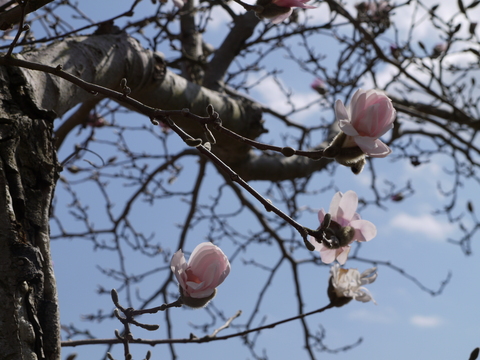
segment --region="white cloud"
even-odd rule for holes
[[[311,5],[317,6],[317,8],[305,11],[305,15],[309,17],[315,23],[324,24],[322,23],[327,23],[330,19],[332,15],[331,14],[330,9],[327,3],[322,3],[318,5],[318,3],[312,4],[314,3],[308,4]],[[302,12],[299,13],[302,14]]]
[[[260,82],[252,93],[253,97],[266,106],[267,106],[282,114],[287,113],[291,111],[291,106],[287,103],[285,95],[281,90],[273,78],[270,77]],[[309,84],[305,85],[306,91],[302,92],[296,91],[292,94],[291,99],[297,109],[305,106],[320,99],[318,94],[311,89],[310,88]],[[292,116],[293,120],[300,122],[303,120],[307,119],[312,115],[318,112],[318,106],[312,106],[308,109]],[[256,82],[259,77],[259,74],[254,76],[250,76],[249,81],[252,82]],[[283,81],[279,80],[285,89],[290,88]]]
[[[227,32],[227,26],[231,23],[232,19],[230,15],[223,9],[219,6],[215,6],[212,11],[211,16],[210,16],[212,20],[210,21],[209,26],[210,31],[213,30],[218,30],[222,27],[225,27],[225,35]],[[237,3],[231,2],[229,5],[233,12],[238,15],[244,13],[245,11],[243,7]],[[222,39],[223,41],[223,36]]]
[[[400,213],[391,220],[390,225],[408,232],[420,234],[432,240],[443,241],[445,238],[454,228],[450,223],[442,222],[430,214],[426,214],[418,216],[412,215],[405,213]]]
[[[364,308],[353,311],[348,314],[348,317],[353,320],[361,321],[371,323],[378,323],[387,324],[396,322],[397,315],[395,309],[390,307],[391,308],[380,308],[382,309],[375,308],[374,312]]]
[[[441,317],[437,316],[431,316],[415,315],[410,318],[410,323],[413,325],[417,327],[426,328],[434,328],[439,326],[443,324],[445,322],[444,321]]]

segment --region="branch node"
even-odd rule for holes
[[[295,155],[295,149],[294,149],[291,147],[283,147],[281,151],[282,154],[286,157],[290,157],[294,155]]]

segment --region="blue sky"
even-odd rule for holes
[[[478,245],[473,242],[473,256],[467,257],[455,246],[447,242],[447,238],[455,236],[457,230],[442,217],[432,215],[433,211],[445,201],[437,191],[438,181],[448,184],[452,180],[446,176],[442,168],[452,166],[448,159],[438,156],[433,162],[417,167],[390,158],[374,161],[379,183],[394,178],[399,186],[410,180],[416,190],[415,194],[401,202],[389,204],[387,211],[370,207],[361,212],[362,217],[376,223],[378,236],[362,248],[359,256],[380,261],[390,261],[415,277],[428,288],[437,289],[450,271],[454,274],[441,296],[432,297],[409,280],[387,267],[379,265],[377,281],[368,286],[378,304],[353,302],[343,307],[312,316],[307,320],[313,329],[323,327],[326,332],[325,344],[332,348],[341,347],[364,339],[360,345],[346,352],[317,354],[320,359],[467,359],[470,352],[480,344],[480,313],[478,309],[480,263],[478,259]],[[112,267],[117,265],[115,257],[100,251],[93,251],[88,240],[53,240],[52,250],[60,297],[62,324],[74,323],[80,328],[89,328],[96,337],[113,337],[113,330],[121,325],[113,320],[100,325],[82,321],[82,315],[94,312],[99,308],[112,309],[109,297],[96,295],[97,285],[112,286],[95,266]],[[272,267],[279,255],[267,247],[257,246],[232,261],[232,272],[221,287],[212,305],[222,309],[227,318],[242,308],[247,317],[267,276],[241,264],[241,260],[256,260]],[[134,220],[156,234],[167,248],[169,238],[176,244],[179,229],[171,224],[183,222],[186,205],[179,202],[169,204],[166,212],[164,205],[136,204]],[[302,332],[298,321],[261,332],[257,350],[265,349],[269,359],[308,359],[302,348]],[[291,274],[285,263],[274,279],[273,290],[268,293],[261,309],[267,324],[296,315]],[[252,355],[243,347],[240,338],[203,345],[177,345],[176,349],[180,359],[253,359]],[[304,265],[301,269],[306,311],[312,311],[329,303],[326,294],[329,266]],[[175,337],[182,338],[193,332],[200,336],[204,334],[191,326],[209,321],[208,310],[192,310],[180,308],[171,310]],[[299,106],[318,99],[318,95],[310,89],[311,75],[298,70],[283,72],[281,80],[285,87],[295,89],[294,101]],[[335,187],[341,191],[354,190],[361,196],[369,196],[370,177],[367,171],[355,177],[346,168],[338,168],[335,174]],[[285,101],[272,82],[266,81],[248,95],[279,111],[287,111]],[[299,206],[317,210],[328,207],[335,190],[326,193],[300,197]],[[103,345],[64,349],[63,357],[72,352],[79,353],[78,359],[97,359],[105,353]],[[134,337],[161,338],[166,337],[164,318],[160,315],[153,315],[140,320],[160,324],[160,330],[149,334],[135,329]],[[167,346],[133,346],[134,359],[142,359],[148,349],[152,351],[155,359],[167,358]],[[478,189],[467,181],[460,195],[459,204],[472,200],[479,210]],[[310,125],[319,121],[319,105],[295,116],[296,121]],[[185,251],[191,251],[200,242],[205,240],[206,229],[200,225],[188,239]],[[132,272],[155,265],[155,259],[147,259],[129,253]],[[83,0],[84,11],[97,21],[109,16],[97,11],[98,1]],[[429,47],[440,40],[431,35],[426,22],[416,30],[416,35]],[[214,44],[220,43],[225,16],[219,13],[214,16],[217,28],[208,38]],[[172,190],[190,186],[196,170],[191,170],[192,175],[185,174],[172,185]],[[70,136],[58,158],[64,159],[81,137]],[[324,20],[326,4],[320,4],[319,8],[307,12],[316,22]],[[110,9],[112,16],[128,8],[130,1],[104,1],[116,5]],[[317,223],[316,212],[305,212],[301,223],[314,228]],[[443,2],[438,11],[446,16],[456,10],[456,1]],[[149,124],[149,120],[138,115],[119,116],[120,121]],[[256,229],[257,225],[249,217],[239,217],[235,226]],[[138,150],[156,149],[153,140],[142,140],[133,144]],[[140,3],[138,15],[147,14],[155,8],[148,0]],[[346,265],[363,271],[371,265],[352,259]],[[99,195],[93,187],[85,187],[86,203]],[[56,194],[60,205],[68,199],[60,183]],[[313,177],[320,184],[327,184],[331,179],[323,173]],[[118,189],[115,200],[119,205],[129,192]],[[219,244],[230,257],[233,251],[230,242]],[[278,65],[290,70],[288,58],[276,59]],[[278,141],[276,132],[272,130],[262,141]],[[273,130],[277,123],[275,119],[266,116],[266,126]],[[99,225],[104,216],[100,210],[91,209]],[[112,352],[117,359],[122,359],[122,348],[118,345]],[[393,70],[386,66],[379,75],[388,78]],[[174,149],[182,145],[178,139],[171,138],[169,143]],[[103,158],[111,156],[106,148],[98,147]],[[398,10],[397,18],[410,18],[410,14]],[[106,128],[100,130],[96,136],[109,138]],[[296,253],[297,258],[309,258],[310,252]],[[266,187],[257,181],[252,184],[261,190]],[[365,88],[371,87],[371,80],[365,78]],[[148,294],[148,283],[141,288],[144,294]],[[90,161],[97,161],[94,155],[85,155]],[[218,179],[215,174],[210,174],[210,181]],[[350,11],[355,2],[347,1]],[[204,201],[213,193],[205,192]],[[77,225],[72,222],[68,224],[73,230]],[[331,114],[326,112],[321,114],[328,119]],[[464,61],[455,56],[451,61]],[[158,276],[165,276],[167,269]],[[53,224],[52,233],[57,231]]]

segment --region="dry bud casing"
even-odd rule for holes
[[[330,145],[325,148],[323,153],[324,157],[328,158],[332,158],[340,164],[351,168],[352,172],[357,175],[362,171],[366,163],[365,155],[363,151],[357,146],[344,147],[347,137],[345,133],[341,132],[335,136]]]
[[[211,300],[215,297],[217,293],[217,289],[214,289],[214,291],[211,295],[204,298],[195,298],[187,296],[184,295],[183,287],[179,285],[180,298],[181,298],[183,304],[191,308],[196,309],[202,308],[206,306],[209,302]]]
[[[327,294],[331,303],[336,307],[341,307],[349,303],[352,299],[351,297],[347,297],[343,296],[339,297],[337,294],[333,285],[332,277],[330,277],[327,292]]]
[[[256,4],[263,7],[261,8],[264,8],[260,11],[256,11],[256,15],[260,18],[267,18],[267,19],[275,17],[279,15],[284,14],[290,11],[290,7],[282,7],[275,4],[270,0],[258,0]]]

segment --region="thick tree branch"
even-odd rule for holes
[[[260,20],[252,10],[234,19],[235,24],[219,48],[215,51],[215,55],[208,65],[204,80],[204,86],[214,90],[220,90],[223,86],[223,79],[230,65],[240,52],[248,39],[253,33]]]
[[[0,64],[6,64],[30,67],[33,71],[23,68],[20,72],[27,82],[25,89],[32,101],[38,108],[53,111],[60,116],[79,103],[95,101],[95,97],[83,89],[94,91],[98,88],[88,86],[78,87],[86,82],[104,87],[103,95],[108,96],[139,112],[135,102],[129,101],[130,97],[149,107],[170,110],[188,108],[192,113],[204,115],[208,104],[212,104],[221,117],[224,126],[242,136],[254,139],[264,131],[261,119],[261,106],[245,99],[236,99],[190,82],[168,70],[161,55],[142,48],[136,40],[123,34],[72,38],[64,42],[56,43],[44,48],[16,55],[17,60],[23,59],[39,65],[32,65],[6,58],[0,58]],[[288,158],[264,156],[260,158],[250,151],[250,146],[222,135],[213,130],[217,143],[212,147],[212,151],[225,162],[240,170],[239,174],[247,179],[272,180],[276,181],[306,176],[324,168],[325,163],[299,157]],[[185,117],[176,116],[172,119],[191,136],[205,138],[204,128],[199,124]],[[106,90],[111,89],[120,91],[120,81],[125,78],[131,91],[128,98]],[[84,82],[75,84],[75,79],[65,80],[58,76],[69,73],[78,76]],[[47,67],[40,64],[50,64],[58,68]],[[272,166],[271,172],[265,166]]]

